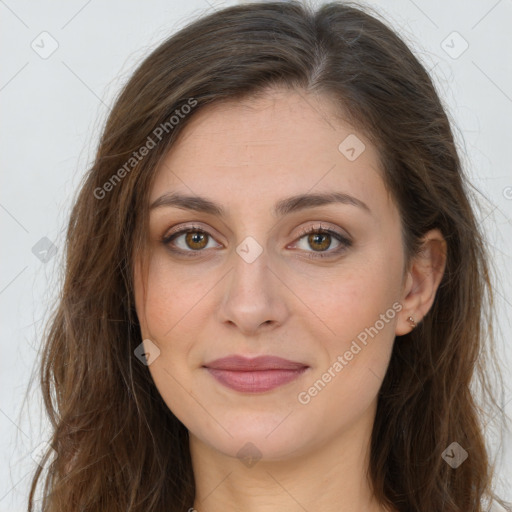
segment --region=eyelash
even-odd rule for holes
[[[307,251],[307,257],[312,259],[327,258],[339,255],[347,249],[352,246],[352,241],[337,231],[325,228],[321,224],[317,227],[302,229],[298,236],[297,241],[301,240],[305,236],[312,234],[327,234],[334,238],[341,244],[339,248],[329,251]],[[186,257],[197,257],[199,253],[204,250],[184,250],[172,248],[170,244],[173,240],[184,234],[191,233],[200,233],[212,238],[214,237],[200,227],[192,225],[178,231],[175,231],[161,238],[161,243],[174,253],[178,253]]]
[[[340,247],[336,249],[328,251],[307,251],[307,257],[312,259],[325,258],[336,256],[348,249],[352,244],[353,242],[339,232],[321,226],[321,224],[317,227],[303,228],[300,232],[297,240],[301,239],[305,236],[312,234],[325,234],[329,235],[340,243]]]

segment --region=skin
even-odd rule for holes
[[[196,486],[194,508],[200,512],[235,510],[266,512],[315,510],[324,512],[385,511],[374,498],[365,475],[368,467],[369,445],[379,389],[388,365],[395,337],[410,332],[409,315],[419,322],[432,305],[444,269],[446,245],[438,229],[425,234],[425,249],[406,270],[398,210],[383,184],[376,149],[349,125],[327,114],[334,111],[327,97],[273,88],[262,98],[211,105],[194,116],[160,166],[151,193],[150,203],[169,192],[205,196],[225,208],[225,217],[164,205],[151,211],[149,233],[150,261],[145,268],[138,259],[135,272],[136,306],[143,336],[161,351],[148,368],[166,404],[188,429]],[[206,362],[232,354],[251,356],[272,354],[310,366],[298,379],[264,393],[241,393],[221,385],[202,367]],[[298,402],[298,394],[309,389],[348,350],[359,333],[371,326],[397,302],[402,307],[350,361],[306,404]],[[275,202],[300,193],[343,192],[365,202],[371,211],[349,204],[336,203],[304,209],[279,217],[271,213]],[[208,233],[206,248],[183,235],[169,243],[175,248],[196,253],[191,259],[171,252],[160,240],[174,228],[185,229],[196,225]],[[315,244],[300,229],[317,229],[320,223],[353,241],[346,248],[333,237]],[[349,134],[355,134],[365,145],[364,151],[352,162],[337,148]],[[248,235],[262,247],[262,253],[250,264],[235,250]],[[257,461],[249,464],[238,451],[249,442],[245,449]],[[312,259],[320,247],[328,257]]]

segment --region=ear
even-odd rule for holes
[[[412,317],[417,324],[423,319],[430,309],[434,301],[437,290],[444,273],[446,262],[447,244],[439,229],[433,229],[424,235],[422,245],[418,253],[413,259],[408,270],[400,301],[403,307],[397,322],[395,332],[397,336],[409,333],[413,327],[407,318]]]

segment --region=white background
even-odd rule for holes
[[[0,512],[24,511],[29,482],[35,465],[30,453],[46,438],[39,417],[39,395],[36,381],[30,390],[28,404],[24,400],[38,353],[44,316],[58,288],[58,270],[62,260],[63,236],[72,197],[93,154],[99,132],[113,98],[133,70],[135,65],[166,37],[197,16],[236,2],[232,1],[194,0],[109,1],[85,0],[35,2],[0,0],[1,33],[0,102],[2,115],[0,147],[1,170],[0,221],[2,228],[0,290]],[[394,28],[402,35],[432,74],[453,123],[463,159],[481,201],[480,219],[495,258],[498,285],[499,353],[508,390],[500,402],[510,417],[512,410],[511,276],[512,204],[511,137],[512,133],[512,0],[433,1],[419,0],[381,0],[367,2],[379,10]],[[512,500],[512,437],[509,431],[497,453],[500,461],[499,472],[503,497]],[[45,264],[31,249],[45,236],[57,247],[57,254]],[[43,59],[30,45],[50,50],[53,38],[59,46],[53,54]]]

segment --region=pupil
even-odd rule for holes
[[[326,234],[316,233],[318,234],[313,234],[311,238],[313,244],[317,244],[321,246],[320,248],[312,248],[316,251],[328,248],[330,244],[326,241],[330,235]]]
[[[205,242],[205,238],[206,238],[204,233],[196,232],[191,233],[187,234],[187,240],[189,247],[192,245],[192,247],[191,248],[197,250],[197,249],[201,249],[206,245]]]

